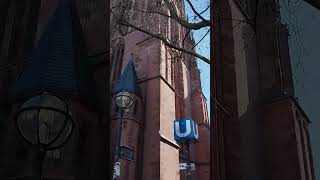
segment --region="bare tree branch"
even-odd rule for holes
[[[207,11],[210,7],[210,3],[205,10],[204,10],[199,14],[202,14]]]
[[[184,27],[190,29],[196,30],[200,29],[204,27],[210,27],[210,21],[208,20],[202,20],[201,22],[195,23],[190,23],[183,19],[178,16],[172,3],[170,0],[164,0],[164,1],[166,4],[170,13],[170,17],[171,16],[180,24]]]
[[[205,37],[209,34],[210,30],[210,28],[203,37],[191,48],[194,49]]]
[[[191,30],[189,28],[187,33],[186,33],[182,42],[182,47],[186,46],[185,45],[185,41],[189,34],[190,34]],[[181,58],[183,54],[183,52],[181,52],[179,57]]]
[[[187,1],[190,6],[192,10],[201,20],[206,22],[210,24],[210,21],[207,20],[203,18],[203,16],[197,12],[193,5],[190,1],[191,0],[187,0]]]
[[[177,16],[172,16],[162,12],[158,11],[150,11],[152,10],[147,11],[136,9],[133,10],[143,13],[150,14],[158,14],[168,18],[171,18],[175,20],[181,25],[186,28],[189,29],[197,30],[205,27],[208,27],[207,23],[203,21],[196,23],[191,23]]]
[[[191,30],[189,28],[188,31],[184,37],[183,41],[182,42],[182,46],[184,46],[185,41],[188,35],[190,34]]]
[[[188,2],[195,14],[200,18],[195,22],[191,22],[183,17],[177,9],[173,0],[161,0],[163,4],[156,4],[155,8],[147,8],[142,10],[137,6],[133,7],[126,3],[121,1],[118,5],[113,7],[111,14],[113,15],[114,23],[117,24],[115,29],[118,29],[118,34],[122,36],[128,34],[127,30],[135,31],[139,31],[148,35],[152,38],[155,38],[159,40],[175,54],[177,58],[182,57],[183,54],[188,54],[197,58],[204,61],[205,63],[210,64],[210,60],[204,56],[196,52],[195,52],[194,48],[203,40],[210,30],[211,24],[210,20],[206,20],[201,14],[207,11],[210,7],[210,5],[206,7],[206,9],[198,13],[195,9],[190,0]],[[137,14],[138,13],[144,13],[145,15],[156,14],[165,17],[164,21],[168,21],[166,18],[174,20],[178,24],[183,28],[187,29],[187,33],[180,34],[185,37],[183,39],[179,38],[174,38],[172,39],[168,37],[167,38],[168,34],[162,34],[158,32],[152,32],[152,30],[148,28],[150,26],[145,27],[141,24],[143,24],[140,19],[136,19],[139,21],[137,25],[135,19],[131,19],[131,15],[135,16],[135,10]],[[191,45],[185,47],[185,41],[192,30],[198,30],[207,27],[210,29],[195,46],[191,41]],[[180,32],[172,32],[175,36],[179,36]],[[160,27],[160,32],[168,32]]]
[[[160,34],[156,34],[143,29],[132,24],[123,19],[120,19],[119,22],[119,24],[123,25],[128,26],[139,31],[151,36],[162,41],[165,45],[176,50],[181,51],[196,57],[202,60],[208,64],[210,64],[210,60],[207,58],[197,53],[192,50],[189,50],[182,47],[180,47],[171,43],[164,37]]]
[[[165,13],[158,11],[153,11],[149,10],[147,11],[138,9],[134,9],[134,10],[142,13],[151,14],[158,14],[168,18],[173,18],[173,17]]]

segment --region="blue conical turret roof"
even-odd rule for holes
[[[137,94],[138,92],[137,77],[133,60],[131,55],[129,61],[120,77],[120,78],[117,82],[116,86],[115,87],[114,93],[117,93],[122,91],[126,91],[128,92]]]
[[[30,97],[45,91],[54,94],[62,96],[81,96],[90,99],[95,99],[91,97],[96,93],[93,91],[95,86],[93,81],[92,72],[90,72],[87,55],[82,47],[85,43],[83,42],[81,26],[78,20],[72,11],[72,5],[70,0],[61,0],[54,14],[49,20],[47,28],[38,43],[37,47],[35,47],[28,63],[20,77],[16,82],[13,89],[13,95],[14,99],[18,99]]]

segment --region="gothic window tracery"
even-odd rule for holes
[[[120,36],[115,37],[111,43],[111,63],[110,61],[112,71],[110,73],[110,88],[113,89],[117,80],[119,79],[121,72],[123,60],[123,56],[124,50],[125,41],[123,37],[119,35]]]

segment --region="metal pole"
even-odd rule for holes
[[[191,171],[190,168],[191,170],[190,156],[190,151],[189,142],[187,142],[186,145],[188,153],[187,166],[186,170],[187,174],[187,180],[191,180],[192,179],[191,175]]]
[[[117,146],[115,157],[115,162],[114,164],[116,164],[118,161],[119,163],[121,151],[121,141],[122,125],[123,119],[124,109],[122,108],[120,108],[120,114],[119,129],[118,133]],[[115,179],[117,179],[116,175],[114,178]]]
[[[39,152],[39,156],[38,171],[38,175],[37,179],[42,180],[42,176],[43,164],[46,152],[43,148],[40,148]]]

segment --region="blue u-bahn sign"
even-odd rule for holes
[[[175,141],[182,143],[189,142],[197,142],[199,137],[198,132],[198,125],[190,118],[181,118],[183,119],[178,119],[174,121],[174,137]]]

